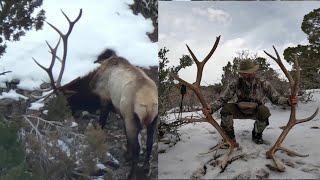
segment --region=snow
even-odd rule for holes
[[[159,151],[166,151],[158,154],[159,174],[159,179],[189,179],[206,165],[207,168],[205,176],[197,176],[206,179],[230,179],[238,177],[257,178],[256,174],[263,169],[270,174],[269,179],[320,179],[320,141],[316,139],[320,136],[320,129],[310,127],[316,127],[320,128],[320,117],[319,113],[312,121],[295,125],[288,134],[283,143],[283,146],[289,149],[302,154],[309,154],[309,157],[291,157],[279,150],[276,154],[277,159],[284,159],[290,166],[290,162],[293,167],[285,165],[286,169],[283,173],[271,171],[265,166],[268,164],[274,166],[273,160],[267,159],[265,154],[274,144],[282,131],[279,127],[285,126],[289,118],[290,110],[285,110],[270,104],[266,104],[270,109],[272,115],[269,120],[270,124],[263,134],[263,139],[268,143],[260,145],[256,145],[251,139],[251,133],[254,121],[249,119],[235,119],[234,123],[236,139],[242,149],[233,153],[232,157],[244,153],[247,155],[246,161],[242,159],[237,160],[228,165],[225,171],[221,174],[218,166],[214,167],[206,163],[216,154],[225,154],[226,150],[220,149],[207,155],[199,155],[199,153],[209,152],[207,151],[223,139],[215,128],[207,123],[198,123],[185,125],[179,129],[180,139],[175,145],[169,145],[159,141]],[[306,103],[300,103],[297,108],[297,118],[305,118],[311,116],[320,104],[320,90],[311,90],[313,97],[313,101]],[[217,112],[213,115],[220,125],[220,119]],[[189,116],[197,112],[191,113],[183,113],[183,116]]]
[[[33,102],[35,103],[31,103],[31,106],[27,109],[33,110],[37,110],[37,112],[40,108],[44,107],[44,104],[40,102]]]
[[[96,164],[96,166],[98,169],[105,170],[106,168],[107,167],[103,164],[100,163]]]
[[[12,90],[12,89],[8,92],[3,92],[1,96],[0,94],[0,99],[4,99],[6,98],[13,99],[17,101],[20,99],[18,98],[26,99],[24,100],[28,99],[28,98],[22,95],[17,93],[16,90]]]
[[[112,156],[108,151],[107,153],[107,157],[111,158],[112,162],[114,162],[114,163],[119,165],[120,163],[117,159]]]
[[[79,126],[78,125],[78,123],[77,123],[73,121],[71,127],[71,128]]]
[[[46,12],[46,20],[65,33],[69,24],[59,9],[64,11],[72,21],[76,18],[81,7],[83,10],[82,17],[75,25],[68,41],[68,53],[66,67],[62,81],[62,85],[76,78],[84,75],[95,69],[99,65],[93,63],[101,52],[107,48],[111,48],[115,50],[118,55],[124,57],[129,60],[132,64],[147,67],[151,65],[158,65],[157,52],[158,48],[156,43],[152,43],[146,34],[148,32],[152,32],[153,28],[151,19],[146,19],[140,14],[134,15],[128,5],[133,4],[133,0],[112,0],[97,2],[82,0],[73,1],[55,0],[48,0],[43,3],[42,7]],[[21,40],[16,42],[7,42],[8,47],[5,54],[1,57],[0,66],[0,72],[11,70],[12,72],[0,77],[0,86],[3,87],[5,82],[14,79],[20,79],[19,88],[28,90],[32,90],[39,87],[44,81],[49,81],[48,75],[39,67],[33,62],[33,57],[41,64],[48,68],[50,63],[51,57],[45,42],[46,39],[52,47],[56,46],[59,36],[50,26],[45,23],[43,30],[37,31],[34,30],[26,32],[26,36],[21,37]],[[60,68],[58,60],[53,70],[54,78],[57,79]],[[58,56],[62,57],[62,41],[58,50]]]

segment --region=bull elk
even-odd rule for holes
[[[316,110],[310,117],[298,120],[297,118],[296,120],[296,104],[291,104],[291,111],[289,119],[286,126],[285,127],[276,142],[270,150],[266,152],[266,156],[270,159],[271,158],[274,162],[278,170],[283,171],[285,170],[285,168],[275,156],[275,153],[279,150],[285,151],[286,152],[291,155],[302,157],[306,157],[309,155],[303,155],[290,150],[281,146],[281,144],[284,140],[287,135],[294,125],[312,120],[317,114],[319,110],[319,106]],[[291,91],[290,97],[293,97],[297,95],[300,78],[300,68],[296,55],[294,58],[294,63],[296,67],[295,81],[290,74],[283,64],[281,59],[275,47],[273,45],[273,48],[275,52],[277,57],[275,57],[265,51],[264,52],[278,64],[286,76],[289,82]]]
[[[207,107],[207,104],[201,92],[200,83],[202,78],[203,70],[204,66],[213,54],[219,44],[220,36],[218,36],[211,50],[208,54],[204,59],[204,60],[200,62],[196,57],[189,47],[190,46],[186,45],[189,52],[197,66],[197,71],[196,80],[197,81],[192,84],[187,82],[176,75],[172,73],[170,75],[172,76],[182,84],[191,89],[196,95],[201,103],[203,107]],[[220,161],[220,166],[222,170],[224,170],[228,164],[230,157],[233,152],[234,148],[238,148],[238,144],[231,140],[221,127],[211,115],[207,115],[205,119],[189,119],[188,122],[207,122],[211,124],[219,133],[223,138],[224,142],[218,144],[210,150],[211,152],[225,145],[228,145],[228,148],[226,156],[224,157],[222,161]]]
[[[79,14],[75,21],[70,21],[68,17],[62,12],[69,22],[69,29],[66,35],[60,32],[57,28],[50,24],[51,27],[59,33],[63,41],[64,49],[62,58],[57,58],[56,51],[60,42],[53,48],[47,43],[51,51],[52,57],[49,68],[45,68],[36,61],[37,64],[48,73],[51,81],[51,86],[55,94],[62,92],[66,97],[72,111],[81,110],[87,110],[93,113],[100,108],[100,114],[99,121],[101,128],[105,127],[107,118],[110,111],[118,113],[124,121],[127,140],[127,155],[133,161],[128,179],[142,179],[139,177],[150,171],[150,164],[149,162],[152,150],[154,131],[157,125],[158,105],[158,96],[157,87],[154,81],[149,78],[142,70],[131,64],[125,59],[116,55],[114,51],[110,49],[105,50],[98,58],[95,62],[102,62],[99,67],[86,75],[78,78],[62,86],[60,83],[66,60],[67,48],[67,41],[74,25],[81,18],[82,9]],[[141,168],[138,166],[140,147],[138,140],[138,134],[145,125],[147,129],[146,156],[143,166],[143,173],[139,173]],[[56,58],[60,59],[62,66],[58,80],[55,83],[52,73],[52,69]]]

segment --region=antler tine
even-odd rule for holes
[[[192,58],[197,65],[197,67],[200,62],[199,61],[194,54],[187,44],[186,45],[189,52],[192,57]]]
[[[68,21],[70,26],[70,27],[67,33],[66,32],[66,36],[70,36],[68,35],[70,34],[75,23],[81,18],[82,14],[82,9],[80,9],[80,11],[77,17],[74,21],[70,21],[70,20],[66,14],[61,10],[61,11]]]
[[[204,64],[208,61],[215,51],[219,43],[221,35],[217,37],[214,45],[209,53],[205,58],[204,61],[203,59]]]
[[[63,14],[67,19],[69,23],[69,28],[66,34],[65,34],[61,36],[63,41],[63,55],[61,61],[61,67],[59,75],[57,81],[57,86],[61,86],[61,82],[65,67],[66,60],[67,54],[68,38],[76,22],[81,18],[82,14],[82,9],[80,9],[80,11],[77,17],[74,21],[70,21],[70,20],[65,13],[61,10]]]
[[[56,53],[61,40],[61,38],[59,38],[58,42],[54,48],[52,48],[48,42],[47,40],[46,43],[48,46],[50,50],[51,55],[52,53],[52,58],[49,68],[49,69],[53,70],[52,69],[54,65],[56,57],[57,59]]]
[[[276,58],[270,54],[265,51],[264,51],[268,56],[274,60],[275,60],[282,70],[286,76],[289,81],[289,82],[291,86],[291,89],[294,83],[292,76],[289,74],[287,70],[283,64],[279,55],[275,47],[273,45],[273,48],[277,56],[277,58]]]
[[[297,120],[296,124],[303,123],[311,120],[317,115],[319,111],[319,106],[314,113],[312,113],[314,114],[309,117],[302,119]]]
[[[32,58],[37,65],[45,71],[46,71],[50,79],[50,84],[56,95],[57,91],[57,89],[55,85],[53,76],[52,71],[52,67],[47,68],[43,66],[39,63],[38,63],[36,59],[32,57]]]
[[[191,84],[180,78],[176,75],[170,72],[170,76],[177,80],[182,84],[194,91],[194,92],[198,98],[201,103],[203,107],[207,107],[207,104],[201,92],[200,85],[200,83],[202,75],[203,68],[205,64],[212,55],[213,53],[217,47],[219,42],[220,36],[219,36],[210,52],[207,56],[205,60],[201,62],[199,62],[187,44],[187,47],[190,53],[197,65],[198,70],[197,71],[197,79],[195,83]],[[225,143],[221,143],[214,147],[215,150],[223,145],[229,145],[228,151],[226,155],[221,162],[221,169],[225,169],[228,164],[228,161],[232,153],[234,148],[238,147],[238,145],[230,139],[224,131],[216,121],[211,115],[207,115],[209,116],[206,116],[206,120],[201,120],[201,122],[206,122],[210,123],[213,127],[217,129],[217,130],[223,138]]]
[[[206,63],[210,58],[215,51],[219,43],[220,37],[222,36],[218,36],[216,39],[216,40],[212,48],[208,54],[203,61],[200,62],[196,57],[192,51],[189,47],[190,46],[186,45],[188,49],[188,50],[197,66],[197,71],[196,82],[194,84],[199,87],[200,87],[200,83],[202,78],[203,70],[204,66]]]
[[[51,27],[62,37],[65,35],[58,29],[53,25],[50,23],[46,21],[47,24]]]

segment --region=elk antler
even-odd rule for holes
[[[58,90],[58,89],[61,85],[61,80],[64,72],[67,55],[68,38],[71,33],[74,26],[77,21],[81,18],[82,14],[82,9],[80,9],[80,11],[77,17],[74,21],[70,21],[70,20],[65,13],[61,10],[61,11],[69,23],[69,28],[66,34],[64,34],[52,24],[46,21],[46,23],[54,29],[60,36],[59,40],[55,48],[52,48],[46,40],[46,42],[50,50],[49,52],[51,53],[52,57],[50,65],[48,68],[46,68],[40,64],[33,58],[36,64],[46,71],[49,76],[50,80],[51,88],[48,90],[53,90],[53,94],[54,93],[57,94]],[[53,67],[57,58],[61,63],[61,67],[57,81],[55,83],[54,78],[52,72]],[[63,42],[63,54],[62,58],[59,58],[56,53],[57,53],[57,49],[60,43],[61,38]],[[47,96],[52,94],[51,92],[50,94],[46,95],[46,98]]]
[[[199,62],[195,55],[194,54],[191,50],[188,45],[186,45],[188,49],[188,50],[191,55],[197,66],[197,73],[196,82],[192,84],[189,83],[180,78],[176,75],[172,73],[169,74],[172,76],[182,84],[191,89],[196,95],[201,103],[203,107],[207,107],[207,104],[201,92],[200,85],[201,80],[204,66],[205,64],[209,59],[217,48],[220,39],[219,35],[216,39],[215,43],[208,55],[207,55],[203,61]],[[230,157],[232,153],[234,148],[238,147],[238,145],[232,140],[231,140],[221,127],[211,115],[206,116],[206,119],[202,119],[202,120],[198,122],[207,122],[209,123],[216,128],[224,140],[224,142],[216,145],[213,149],[210,150],[211,152],[219,148],[224,145],[229,145],[229,147],[226,155],[223,159],[220,164],[222,169],[225,169],[228,163],[229,157]]]
[[[290,102],[291,106],[291,111],[289,120],[287,124],[279,137],[276,142],[270,150],[266,152],[267,158],[271,158],[274,162],[276,166],[280,171],[284,171],[286,169],[285,168],[277,158],[276,160],[275,153],[279,150],[285,151],[291,155],[293,155],[301,157],[306,157],[309,155],[303,155],[292,151],[281,146],[281,142],[282,143],[289,132],[294,125],[312,120],[317,114],[319,110],[319,108],[317,108],[313,115],[307,118],[302,119],[298,120],[296,118],[296,104],[294,104]],[[297,57],[295,55],[294,61],[295,59],[294,63],[296,67],[296,76],[294,81],[292,77],[289,73],[283,64],[277,51],[273,45],[273,48],[276,54],[277,58],[276,58],[265,51],[264,52],[270,57],[274,60],[275,60],[282,70],[288,79],[290,84],[291,93],[290,97],[296,96],[298,90],[298,86],[300,79],[300,67],[298,63]]]

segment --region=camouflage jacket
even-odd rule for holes
[[[255,102],[259,104],[263,104],[264,103],[264,99],[267,98],[274,104],[281,105],[286,105],[288,101],[287,102],[287,98],[280,96],[279,94],[269,82],[263,79],[259,78],[258,77],[254,79],[252,83],[250,84],[241,77],[231,82],[223,93],[212,105],[212,112],[214,112],[220,109],[223,105],[227,103],[236,95],[237,99],[237,102]]]

